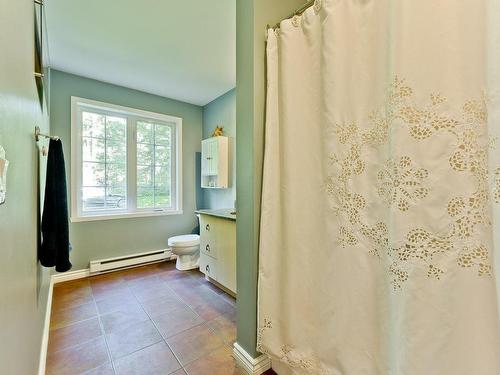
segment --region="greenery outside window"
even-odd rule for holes
[[[181,118],[98,102],[80,98],[72,97],[72,168],[71,173],[72,221],[81,221],[143,216],[174,214],[182,214],[181,183],[181,152],[182,122]]]

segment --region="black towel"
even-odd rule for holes
[[[56,267],[56,271],[63,272],[70,270],[72,266],[69,260],[69,253],[70,249],[69,238],[69,229],[67,199],[66,179],[64,157],[61,140],[50,140],[47,164],[46,182],[44,204],[41,227],[42,231],[42,244],[39,258],[42,265],[46,267]]]

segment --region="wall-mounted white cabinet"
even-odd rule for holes
[[[201,188],[228,188],[229,176],[229,137],[220,136],[206,139],[202,141],[201,170]]]

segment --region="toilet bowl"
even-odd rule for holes
[[[199,268],[200,244],[200,239],[199,235],[193,234],[183,235],[172,237],[168,239],[168,246],[170,247],[173,254],[177,255],[176,268],[181,271],[194,269]]]

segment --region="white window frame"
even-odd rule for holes
[[[182,200],[182,118],[168,115],[151,112],[72,96],[71,103],[71,222],[78,222],[103,220],[170,215],[179,215],[183,213]],[[82,182],[82,128],[79,120],[82,107],[86,107],[110,115],[127,116],[127,209],[108,211],[96,211],[84,213],[81,206]],[[172,208],[144,208],[140,209],[136,207],[137,193],[137,169],[136,154],[137,144],[136,123],[141,120],[158,121],[175,124],[175,139],[172,145],[174,158],[172,165],[174,180],[172,185],[176,188],[172,194]]]

